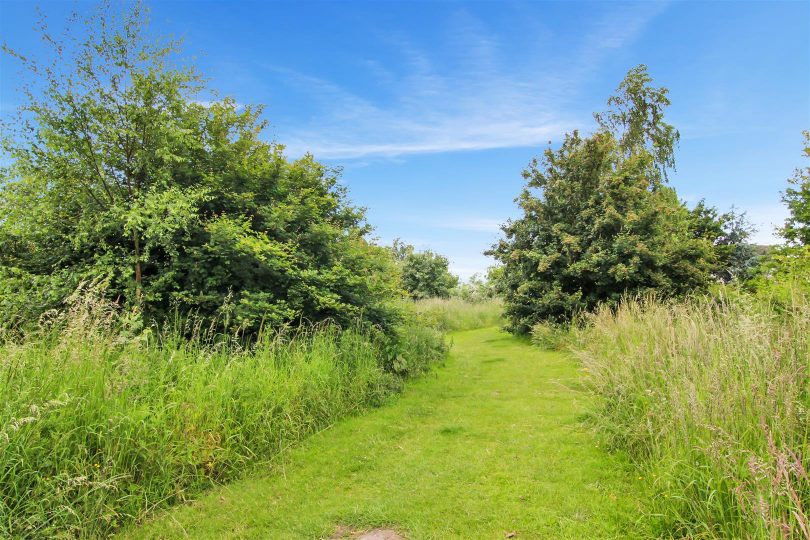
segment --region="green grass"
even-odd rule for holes
[[[503,303],[498,299],[489,299],[473,302],[457,298],[442,299],[437,297],[413,302],[414,309],[425,321],[444,331],[450,331],[467,330],[497,325],[501,321],[503,310]]]
[[[341,330],[328,325],[265,335],[248,347],[221,339],[210,341],[169,333],[124,337],[116,331],[111,319],[99,318],[95,311],[71,311],[70,326],[22,341],[0,343],[0,538],[100,538],[155,510],[193,497],[211,486],[237,478],[250,466],[266,460],[339,419],[377,405],[401,385],[401,378],[417,373],[445,355],[442,335],[433,329],[419,327],[399,329],[409,338],[399,343],[360,330]]]
[[[569,354],[542,351],[521,340],[490,328],[453,334],[454,346],[445,366],[411,384],[398,400],[361,416],[350,418],[310,438],[256,475],[215,490],[197,502],[176,508],[160,518],[128,533],[129,538],[328,538],[339,524],[361,529],[379,526],[392,527],[411,539],[502,538],[513,531],[521,538],[626,538],[642,535],[633,520],[637,512],[635,478],[629,479],[624,465],[600,449],[592,433],[582,425],[583,414],[591,404],[587,394],[579,388],[580,370]]]
[[[635,459],[652,492],[645,513],[659,535],[666,537],[711,538],[810,538],[810,415],[810,303],[798,293],[781,305],[730,290],[731,297],[699,298],[679,303],[652,300],[627,302],[615,310],[601,309],[576,338],[584,366],[590,371],[589,384],[600,399],[595,415],[608,443]]]

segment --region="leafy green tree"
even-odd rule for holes
[[[788,245],[779,246],[768,252],[765,256],[757,274],[750,283],[751,287],[775,300],[785,306],[792,306],[795,301],[795,292],[800,291],[806,295],[810,295],[810,167],[796,169],[792,178],[788,180],[789,186],[784,193],[782,200],[787,205],[789,216],[780,232]],[[810,158],[810,131],[804,131],[804,156]]]
[[[391,253],[395,260],[401,263],[405,261],[409,255],[414,254],[414,246],[411,245],[404,242],[399,238],[395,238],[390,249]]]
[[[482,302],[496,297],[497,293],[496,285],[494,281],[489,278],[489,271],[485,276],[478,273],[473,274],[467,282],[457,284],[451,291],[451,296],[459,298],[468,302]]]
[[[620,151],[626,158],[638,153],[647,153],[652,157],[651,164],[654,168],[647,175],[652,188],[667,180],[667,171],[675,167],[674,152],[680,137],[679,132],[672,126],[664,121],[664,113],[670,102],[667,89],[654,87],[646,66],[642,64],[631,69],[618,87],[617,93],[608,99],[609,111],[593,114],[602,131],[613,134],[617,138]]]
[[[393,250],[401,265],[401,285],[410,297],[417,299],[434,298],[448,298],[452,290],[458,283],[458,277],[449,272],[449,262],[447,258],[430,250],[419,252],[415,251],[412,246],[407,245],[395,240]]]
[[[15,121],[6,124],[3,145],[10,164],[0,176],[0,290],[34,298],[40,305],[20,310],[18,304],[3,307],[4,324],[17,324],[57,305],[83,281],[103,282],[109,297],[153,319],[167,316],[172,310],[193,311],[231,326],[255,327],[262,322],[275,325],[303,319],[333,319],[346,324],[362,314],[371,323],[386,326],[396,315],[389,306],[398,289],[390,251],[370,244],[363,212],[350,204],[336,172],[306,156],[293,162],[284,157],[282,145],[263,141],[262,107],[244,106],[229,98],[209,100],[202,78],[191,68],[174,66],[178,43],[152,39],[147,33],[146,13],[140,3],[120,14],[112,4],[106,4],[87,21],[84,37],[58,41],[43,24],[43,38],[53,49],[53,62],[45,65],[6,47],[34,76],[34,84],[23,88],[28,99]]]
[[[624,294],[651,291],[664,295],[679,295],[706,286],[712,275],[712,243],[691,233],[691,214],[679,201],[673,189],[665,185],[667,172],[674,164],[674,146],[678,139],[677,131],[663,121],[663,110],[669,102],[666,89],[649,87],[650,79],[643,65],[630,71],[609,103],[614,109],[596,116],[601,129],[585,139],[576,131],[567,135],[559,150],[546,149],[542,160],[535,159],[523,173],[528,183],[517,201],[524,215],[503,225],[504,238],[488,252],[504,265],[500,284],[505,293],[505,310],[511,331],[524,333],[540,321],[564,322],[602,302],[616,303]]]
[[[711,273],[717,279],[724,282],[729,282],[733,280],[746,280],[752,275],[758,263],[759,257],[754,246],[748,241],[754,230],[745,213],[738,212],[733,208],[727,213],[720,214],[717,209],[706,205],[705,201],[701,200],[690,212],[690,229],[694,238],[705,240],[711,244],[713,251],[713,266]]]
[[[783,202],[787,205],[790,215],[781,231],[781,235],[790,243],[796,245],[810,245],[810,166],[796,169],[792,178],[788,180],[790,186],[785,191],[782,198]],[[806,158],[810,158],[810,131],[803,131],[804,147],[803,152]]]

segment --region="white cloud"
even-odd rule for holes
[[[564,65],[548,51],[528,51],[520,58],[512,58],[482,21],[461,10],[449,21],[441,56],[431,54],[403,35],[381,35],[381,46],[393,49],[391,66],[371,57],[357,61],[366,68],[370,79],[386,90],[373,98],[327,80],[284,67],[264,66],[281,81],[295,90],[305,105],[309,119],[295,126],[275,125],[291,156],[310,151],[320,158],[347,159],[375,156],[390,157],[408,154],[534,146],[560,138],[564,132],[589,120],[589,113],[565,113],[566,106],[607,54],[633,40],[663,8],[662,3],[640,3],[614,9],[593,21],[582,21],[585,37]]]
[[[449,268],[450,272],[460,277],[462,281],[467,281],[474,274],[485,274],[488,268],[495,264],[494,259],[483,255],[478,256],[460,257],[449,257],[450,261]]]

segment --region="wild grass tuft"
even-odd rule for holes
[[[614,310],[603,308],[593,315],[576,340],[592,388],[601,399],[596,417],[610,446],[626,451],[638,463],[653,491],[650,514],[664,536],[699,538],[810,538],[810,436],[808,370],[810,355],[810,304],[797,293],[786,309],[748,295],[709,297],[673,304],[652,299],[626,302]]]
[[[187,499],[206,488],[239,475],[249,464],[269,458],[300,439],[366,407],[380,403],[390,391],[398,388],[402,376],[423,370],[445,350],[440,333],[412,334],[408,342],[398,342],[361,330],[341,330],[331,325],[264,333],[249,345],[226,339],[213,340],[174,331],[126,337],[112,327],[113,316],[97,309],[78,309],[68,325],[57,325],[32,339],[0,343],[0,536],[34,538],[59,537],[100,537],[161,507]],[[393,357],[403,365],[397,375],[385,369]]]
[[[458,298],[443,299],[437,298],[431,298],[414,302],[415,309],[424,320],[443,331],[450,331],[467,330],[497,325],[501,322],[503,309],[502,302],[497,299],[488,299],[477,302],[472,302]]]
[[[570,346],[571,327],[567,325],[552,323],[537,323],[531,327],[531,340],[534,345],[545,349],[558,351],[566,349]]]

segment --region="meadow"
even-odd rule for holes
[[[730,289],[721,289],[716,295],[700,296],[682,302],[666,301],[649,297],[625,302],[615,309],[604,307],[586,317],[582,327],[569,335],[570,344],[582,363],[587,384],[599,399],[591,417],[607,448],[624,453],[632,459],[651,492],[645,513],[659,536],[685,538],[806,538],[810,529],[810,364],[810,306],[807,295],[795,290],[779,301]]]
[[[426,321],[444,331],[450,331],[467,330],[498,325],[501,321],[503,308],[502,302],[496,298],[481,301],[471,302],[456,298],[443,299],[437,298],[432,298],[414,302],[414,310]]]
[[[235,478],[337,420],[379,405],[401,390],[405,379],[426,371],[444,358],[446,348],[442,331],[412,318],[398,329],[404,337],[396,342],[381,333],[357,328],[341,329],[329,323],[263,332],[250,340],[213,333],[189,319],[164,330],[127,335],[120,326],[118,313],[101,303],[78,303],[62,319],[21,340],[7,339],[0,347],[0,427],[0,537],[101,537],[164,506],[186,501],[209,487]]]
[[[810,539],[810,167],[796,169],[780,194],[786,210],[777,245],[754,245],[755,227],[739,209],[722,210],[673,186],[680,132],[666,120],[671,97],[645,64],[631,66],[591,122],[562,134],[556,120],[547,145],[526,162],[515,207],[498,207],[493,180],[508,185],[490,162],[479,184],[452,168],[419,173],[448,195],[434,216],[418,183],[380,174],[374,189],[405,188],[413,200],[390,193],[404,233],[423,249],[397,239],[383,246],[365,208],[348,197],[358,169],[381,167],[400,155],[378,141],[362,143],[374,163],[347,167],[335,155],[354,156],[353,146],[307,129],[283,144],[271,120],[291,121],[289,114],[219,92],[175,38],[150,29],[149,6],[139,1],[80,5],[57,32],[43,14],[35,26],[42,46],[29,52],[2,45],[3,54],[19,68],[19,99],[3,101],[0,165],[0,538],[180,537],[409,539],[577,538]],[[546,139],[547,119],[516,130],[507,116],[496,127],[471,116],[474,127],[443,121],[446,110],[430,110],[431,125],[414,125],[420,134],[453,128],[440,138],[455,150],[474,150],[454,132],[478,138],[491,128],[505,129]],[[484,270],[428,248],[444,244],[431,228],[453,234],[453,248],[476,241],[495,264],[464,283],[456,273]],[[304,75],[305,66],[250,71],[251,76],[294,76],[296,96],[310,86],[341,96],[327,81]],[[504,220],[495,239],[491,220],[485,215],[456,216],[473,190]],[[283,56],[269,50],[266,62],[308,60],[286,52],[313,52],[290,41]],[[341,105],[330,97],[322,114],[304,114],[326,125]],[[405,121],[383,126],[388,114],[371,114],[381,132],[399,133]],[[317,157],[306,148],[320,140],[339,153]],[[681,187],[719,170],[714,160],[692,180],[676,177]],[[238,73],[250,60],[221,50]],[[348,109],[384,113],[358,97]],[[432,145],[407,144],[408,152],[433,154]],[[594,66],[572,66],[584,83]],[[559,118],[591,118],[581,112],[561,111]],[[419,83],[440,80],[422,67]],[[760,161],[745,164],[757,174],[769,168]],[[804,131],[804,153],[810,159],[810,132]],[[729,171],[727,193],[741,181]]]

